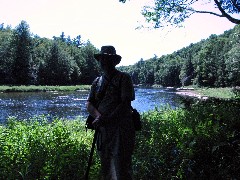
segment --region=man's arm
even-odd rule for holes
[[[95,118],[102,115],[100,113],[95,106],[89,101],[88,100],[86,104],[87,110],[91,116]]]

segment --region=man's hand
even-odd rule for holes
[[[92,125],[93,125],[95,130],[97,130],[101,123],[101,116],[97,116],[93,122],[92,121]]]

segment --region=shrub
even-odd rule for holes
[[[142,114],[143,126],[142,131],[137,132],[135,152],[133,158],[133,170],[135,179],[237,179],[240,175],[240,136],[239,101],[232,101],[211,99],[205,102],[199,102],[185,109],[155,108],[157,109]],[[46,117],[42,116],[20,121],[15,118],[9,118],[7,124],[0,126],[0,179],[82,179],[86,168],[91,146],[93,135],[92,131],[85,132],[84,122],[81,119],[77,120],[66,120],[56,119],[50,123]],[[90,174],[91,179],[98,179],[100,167],[98,156],[95,153],[92,164]]]
[[[1,126],[0,131],[1,132],[0,139],[0,159],[1,163],[0,170],[0,179],[75,179],[79,179],[83,177],[87,162],[90,149],[92,134],[91,132],[87,133],[85,131],[83,122],[79,120],[73,121],[67,121],[56,119],[51,123],[48,123],[46,117],[39,117],[29,120],[31,121],[19,121],[14,118],[10,118],[6,126]]]
[[[234,102],[230,101],[210,100],[206,102],[199,102],[191,106],[190,109],[165,110],[157,109],[143,114],[142,117],[144,125],[143,131],[138,134],[134,158],[134,170],[136,179],[236,179],[239,177],[240,153],[240,135],[239,131],[240,127],[239,110],[240,105],[239,101]]]

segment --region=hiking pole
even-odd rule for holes
[[[89,173],[92,160],[94,152],[95,145],[97,138],[97,130],[95,130],[94,136],[91,149],[89,157],[88,164],[85,174],[85,180],[88,180]]]

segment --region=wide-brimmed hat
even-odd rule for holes
[[[99,54],[94,54],[94,58],[98,61],[99,61],[99,58],[103,56],[106,56],[111,57],[112,60],[114,60],[116,65],[120,63],[122,57],[120,55],[116,54],[116,51],[114,47],[112,46],[103,46],[102,45],[101,50]]]

